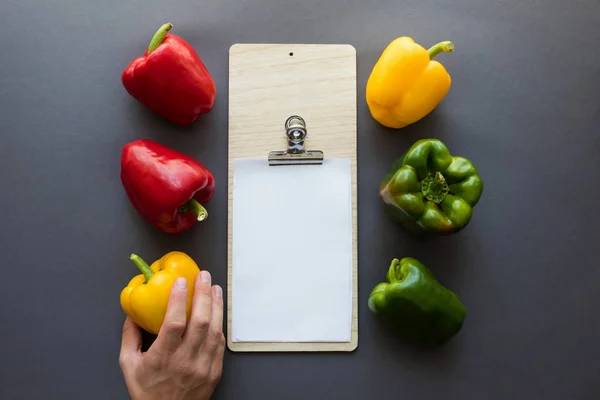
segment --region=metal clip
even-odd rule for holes
[[[307,135],[307,131],[305,121],[299,116],[294,115],[288,118],[285,123],[286,135],[288,147],[286,151],[271,151],[268,156],[269,161],[269,165],[273,166],[282,165],[319,165],[323,163],[324,155],[322,151],[314,150],[305,150],[304,143]]]

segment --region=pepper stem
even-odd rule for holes
[[[149,54],[154,51],[157,47],[163,43],[168,32],[172,29],[173,25],[172,23],[166,23],[159,28],[151,40],[147,50],[147,54]]]
[[[395,258],[392,261],[388,270],[387,277],[387,282],[390,283],[395,283],[400,282],[403,278],[402,274],[400,270],[400,265],[401,263],[399,259]]]
[[[438,204],[442,201],[445,196],[449,191],[449,187],[444,176],[438,171],[434,174],[429,174],[422,182],[421,186],[421,190],[425,198],[430,201],[434,202]]]
[[[443,190],[446,183],[445,179],[441,173],[440,172],[436,172],[434,179],[431,183],[429,187],[429,191],[433,193],[441,193]]]
[[[202,221],[206,219],[208,215],[208,212],[205,207],[200,204],[199,202],[194,199],[192,199],[187,202],[181,207],[179,208],[178,212],[191,212],[197,215],[197,220]]]
[[[430,48],[428,52],[430,59],[432,59],[440,53],[443,52],[453,52],[454,50],[454,46],[452,42],[450,41],[444,41],[439,43],[438,43]]]
[[[135,254],[131,254],[130,259],[138,268],[143,274],[145,278],[145,282],[143,283],[147,283],[154,274],[154,273],[148,264],[139,256]]]

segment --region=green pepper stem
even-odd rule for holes
[[[135,254],[131,254],[130,259],[138,268],[143,274],[145,278],[145,283],[147,283],[154,274],[154,273],[148,264],[139,256]]]
[[[422,193],[427,200],[432,201],[438,204],[443,200],[445,196],[449,191],[449,187],[444,176],[438,171],[434,174],[429,174],[422,182],[421,189]]]
[[[450,41],[444,41],[439,43],[438,43],[430,48],[428,52],[430,59],[432,59],[440,53],[443,52],[453,52],[454,50],[454,46],[452,42]]]
[[[185,212],[189,211],[197,215],[197,220],[202,221],[206,219],[208,215],[208,212],[205,207],[200,204],[199,202],[194,199],[192,199],[187,202],[181,207],[180,206],[179,212]]]
[[[401,263],[399,259],[395,258],[391,261],[391,263],[389,269],[388,268],[387,281],[389,283],[396,283],[402,280],[403,278],[402,273],[401,275],[400,267]]]
[[[440,193],[443,191],[446,181],[442,174],[440,172],[436,172],[436,173],[432,182],[429,187],[430,192],[434,193],[435,194]]]
[[[172,23],[166,23],[159,28],[151,40],[147,50],[147,54],[149,54],[154,51],[157,47],[163,43],[168,32],[172,29],[173,25]]]

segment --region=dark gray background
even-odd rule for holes
[[[190,253],[202,267],[211,271],[216,283],[226,286],[226,206],[228,48],[238,42],[350,43],[356,47],[358,60],[359,234],[359,349],[349,354],[226,354],[223,378],[215,399],[352,399],[389,398],[422,399],[594,399],[600,397],[599,247],[600,147],[600,59],[597,42],[600,35],[600,14],[597,0],[497,1],[457,0],[444,4],[430,0],[391,1],[237,0],[202,1],[114,0],[95,1],[3,0],[0,5],[0,182],[1,231],[0,399],[116,399],[128,397],[118,364],[122,315],[118,293],[136,271],[127,256],[134,251],[150,261],[175,248]],[[394,160],[417,138],[440,137],[454,153],[468,157],[477,165],[486,187],[469,228],[453,237],[427,240],[412,239],[384,216],[377,197],[378,184]],[[153,229],[135,213],[119,181],[119,161],[122,144],[145,136],[195,156],[215,172],[217,186],[208,221],[180,236],[170,236]],[[126,95],[119,76],[131,59],[141,54],[155,30],[167,20],[175,24],[173,32],[191,42],[212,73],[219,92],[214,110],[191,127],[177,127],[155,116]],[[367,297],[373,286],[383,279],[392,257],[416,256],[432,269],[440,281],[459,295],[469,312],[462,331],[450,344],[436,351],[421,351],[387,333],[368,312]],[[438,56],[453,78],[452,90],[435,112],[419,123],[400,131],[385,130],[371,118],[365,104],[364,87],[371,69],[385,46],[399,35],[410,35],[426,47],[442,40],[453,40],[456,52]]]

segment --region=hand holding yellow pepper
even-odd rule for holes
[[[445,68],[438,62],[432,59],[441,52],[452,52],[454,48],[453,44],[448,41],[441,42],[427,50],[408,37],[399,37],[390,43],[383,52],[373,69],[366,86],[366,99],[371,115],[381,124],[390,128],[401,128],[418,121],[430,113],[448,93],[451,85],[451,79]]]
[[[184,253],[175,251],[166,254],[150,266],[139,256],[132,254],[130,258],[143,273],[134,277],[122,291],[120,297],[121,306],[126,314],[141,328],[152,334],[158,334],[165,316],[172,286],[177,278],[184,277],[187,281],[188,287],[193,288],[196,277],[200,270],[196,263]],[[190,319],[193,290],[188,290],[187,309],[187,319]]]

